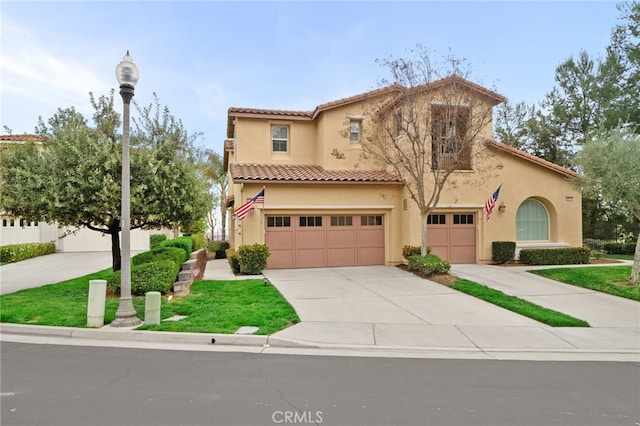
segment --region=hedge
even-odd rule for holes
[[[447,274],[451,267],[450,263],[433,254],[428,254],[424,256],[417,255],[411,256],[407,267],[409,271],[416,273],[422,276],[427,276],[435,274]]]
[[[554,265],[577,264],[589,264],[590,252],[589,248],[583,247],[575,247],[573,248],[562,248],[540,249],[522,249],[520,252],[520,260],[524,263],[531,265]]]
[[[604,250],[608,254],[620,254],[633,255],[635,251],[636,242],[623,243],[612,241],[599,240],[590,238],[584,238],[584,244],[593,250]]]
[[[180,265],[187,260],[187,256],[182,248],[168,246],[158,248],[135,255],[131,259],[133,267],[134,266],[162,260],[169,260],[173,261],[177,264]]]
[[[505,263],[510,261],[514,259],[515,255],[516,243],[512,241],[492,241],[492,260],[497,263]]]
[[[163,294],[169,293],[172,289],[180,270],[181,266],[170,260],[160,260],[150,263],[145,263],[131,267],[131,291],[132,295],[142,296],[151,291],[157,291]],[[116,294],[120,294],[121,276],[121,271],[117,271],[108,278],[107,282],[108,288]]]
[[[55,243],[51,242],[45,243],[28,243],[0,246],[0,262],[5,263],[17,262],[23,260],[48,254],[55,253]]]
[[[186,258],[188,259],[193,251],[193,246],[194,246],[192,237],[188,236],[185,236],[173,239],[164,241],[158,247],[178,247],[184,250],[186,254]]]
[[[268,258],[270,254],[268,247],[264,244],[259,244],[257,243],[252,245],[243,245],[239,247],[237,256],[240,269],[240,273],[248,275],[256,275],[261,273],[266,267]]]
[[[230,248],[226,250],[226,257],[228,261],[233,273],[235,274],[239,274],[240,272],[240,264],[239,264],[237,252],[233,249]]]
[[[167,240],[167,236],[164,234],[153,234],[149,236],[150,249],[158,248],[162,242]]]

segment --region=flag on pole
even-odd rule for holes
[[[245,218],[254,204],[259,203],[264,204],[264,189],[262,189],[256,196],[250,199],[242,205],[235,210],[236,217],[240,222]]]
[[[499,194],[501,188],[501,184],[496,191],[491,195],[485,203],[486,219],[489,220],[495,207]]]

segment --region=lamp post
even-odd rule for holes
[[[129,141],[130,127],[130,102],[134,95],[134,87],[139,78],[139,72],[128,51],[116,68],[116,74],[120,87],[120,91],[123,101],[123,125],[122,148],[122,194],[121,201],[122,205],[121,218],[121,283],[119,305],[115,319],[110,325],[116,327],[129,327],[141,324],[141,320],[137,318],[135,309],[132,304],[131,289],[130,231],[130,145]]]

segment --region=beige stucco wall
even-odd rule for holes
[[[582,244],[581,193],[563,174],[508,153],[488,148],[480,142],[475,144],[472,162],[475,171],[454,172],[445,186],[434,212],[459,212],[476,214],[477,262],[490,262],[492,241],[516,241],[516,213],[521,203],[528,198],[534,198],[543,203],[549,213],[550,231],[549,242],[578,246]],[[232,247],[264,241],[264,214],[297,214],[366,213],[385,214],[385,239],[387,264],[402,262],[401,251],[403,245],[420,245],[421,221],[418,209],[405,190],[400,185],[383,185],[272,183],[266,182],[265,206],[260,205],[239,225],[231,218],[230,230]],[[350,117],[363,116],[366,109],[363,103],[353,103],[322,112],[314,121],[280,120],[236,118],[236,157],[238,163],[315,164],[329,170],[369,169],[375,167],[373,161],[361,159],[362,145],[352,143],[345,135]],[[270,124],[286,124],[290,126],[290,150],[288,154],[271,153]],[[235,197],[235,208],[258,193],[263,184],[243,183],[230,185],[230,191]],[[502,213],[496,208],[490,221],[485,221],[483,208],[485,201],[502,183],[502,187],[497,205],[504,204],[506,210]],[[481,112],[481,108],[492,108],[487,100],[475,105],[472,111],[486,119],[487,115]],[[478,133],[478,140],[492,136],[491,120]],[[366,133],[367,119],[363,121],[362,138]]]

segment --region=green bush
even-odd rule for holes
[[[230,248],[226,250],[226,257],[232,270],[234,274],[239,274],[240,272],[240,266],[238,256],[235,250]]]
[[[28,243],[0,246],[0,262],[7,263],[15,262],[31,258],[53,253],[55,252],[55,243],[51,242],[46,243]]]
[[[166,235],[162,234],[153,234],[149,236],[150,248],[151,249],[153,249],[159,247],[162,242],[167,240],[167,239]]]
[[[131,259],[133,267],[141,264],[165,260],[170,260],[174,262],[178,265],[180,265],[188,258],[182,248],[168,246],[170,247],[162,247],[158,248],[135,255]]]
[[[531,265],[553,265],[576,264],[586,264],[589,262],[590,254],[589,248],[583,247],[575,247],[573,248],[562,248],[540,249],[522,249],[520,252],[520,260],[525,263]]]
[[[131,268],[131,291],[132,295],[142,296],[151,291],[157,291],[163,294],[170,293],[180,270],[180,266],[171,260],[159,260],[154,262],[137,265]],[[121,276],[121,271],[117,271],[111,275],[107,281],[108,288],[116,294],[120,294]]]
[[[492,260],[497,263],[505,263],[510,261],[514,259],[515,255],[516,243],[511,241],[492,241]]]
[[[196,251],[205,248],[205,237],[203,233],[196,233],[191,235],[191,237],[193,245],[193,251]]]
[[[226,250],[230,248],[230,243],[227,241],[213,241],[209,243],[208,250],[210,252],[215,252],[215,259],[223,259],[227,258],[226,254]]]
[[[402,253],[403,257],[407,260],[412,256],[417,255],[421,255],[421,246],[413,246],[407,245],[402,248]],[[431,254],[431,247],[427,246],[427,254]]]
[[[447,274],[451,267],[450,263],[433,254],[428,254],[424,256],[416,255],[409,257],[408,270],[423,276],[427,276],[435,274]]]
[[[239,247],[238,254],[238,262],[240,266],[240,273],[248,275],[256,275],[261,273],[264,268],[266,268],[268,258],[270,254],[268,247],[264,244],[255,244],[251,245],[244,245]]]
[[[160,247],[178,247],[184,250],[186,254],[186,258],[188,259],[193,251],[193,239],[189,236],[184,236],[179,238],[163,241],[160,245]]]
[[[603,248],[608,254],[612,254],[633,255],[635,252],[635,243],[605,243]]]

